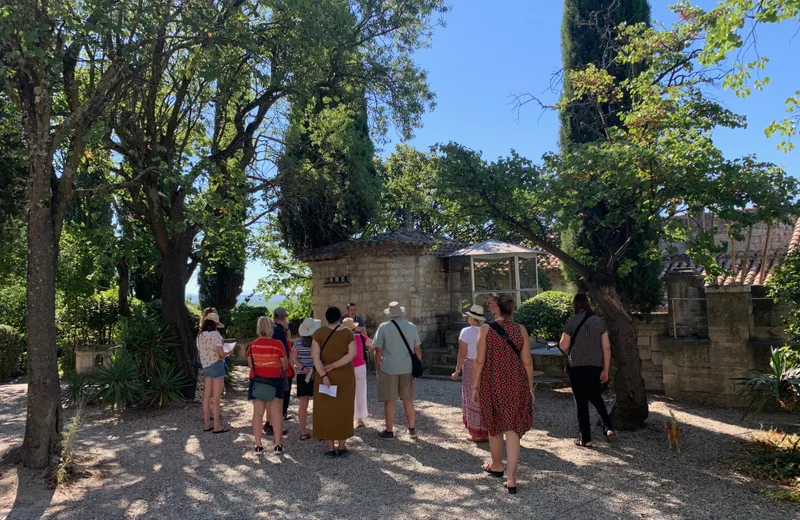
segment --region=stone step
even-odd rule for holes
[[[427,372],[429,372],[433,375],[450,376],[453,372],[455,368],[455,365],[435,365],[430,368]]]

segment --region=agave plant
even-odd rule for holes
[[[140,314],[136,314],[122,321],[120,328],[119,339],[125,350],[130,353],[137,365],[140,372],[144,374],[151,374],[160,366],[168,364],[172,357],[170,350],[177,345],[177,338],[174,330],[163,324],[160,320]]]
[[[135,361],[127,352],[117,349],[113,353],[107,365],[98,367],[96,372],[92,379],[97,389],[95,396],[101,403],[118,409],[136,403],[141,397],[142,385]]]
[[[770,373],[748,379],[742,378],[743,385],[737,394],[750,397],[751,401],[744,415],[751,414],[755,417],[759,416],[765,405],[773,399],[783,411],[791,412],[796,409],[800,392],[800,364],[797,352],[788,347],[772,349],[770,360]]]
[[[65,407],[70,408],[75,408],[89,403],[94,399],[95,391],[91,383],[90,378],[83,374],[79,374],[72,372],[66,377],[67,385],[67,390],[62,397],[62,402]]]
[[[182,390],[188,382],[188,378],[173,365],[163,365],[156,368],[147,381],[144,395],[144,399],[147,405],[151,407],[161,407],[171,401],[179,401],[183,399]]]

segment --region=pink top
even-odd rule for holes
[[[356,351],[356,355],[352,363],[354,368],[365,365],[366,363],[364,355],[364,336],[360,334],[355,334]]]

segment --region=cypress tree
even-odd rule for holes
[[[629,24],[650,23],[650,7],[647,0],[565,0],[562,28],[562,58],[564,73],[564,95],[571,95],[573,90],[566,72],[582,69],[591,64],[607,71],[620,80],[631,77],[637,72],[616,62],[612,44],[617,34],[617,27],[624,22]],[[617,289],[626,303],[634,309],[645,311],[653,310],[662,304],[663,296],[660,275],[660,261],[643,257],[652,247],[655,233],[646,229],[626,250],[625,258],[632,260],[636,265],[626,276],[616,279]],[[618,112],[625,107],[623,101],[622,105],[607,103],[598,110],[595,106],[573,103],[561,110],[560,146],[563,152],[574,150],[576,146],[605,139],[604,127],[619,125]],[[609,245],[600,243],[591,230],[591,222],[578,222],[561,240],[565,250],[574,254],[580,249],[587,258],[600,258]],[[594,216],[601,218],[614,208],[606,206],[598,206],[589,210]],[[572,273],[567,273],[568,278],[579,285],[581,281]]]
[[[363,89],[340,85],[325,86],[310,99],[298,99],[293,103],[285,151],[278,164],[280,194],[278,204],[278,224],[285,247],[297,255],[310,249],[350,239],[353,235],[363,231],[376,211],[380,185],[374,162],[374,146],[370,138],[366,105]]]

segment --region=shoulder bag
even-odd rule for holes
[[[562,352],[564,355],[564,371],[565,375],[569,378],[569,354],[572,350],[576,341],[577,336],[579,332],[588,319],[592,317],[593,313],[590,311],[586,311],[584,318],[580,321],[570,337],[570,347],[569,352],[564,353],[562,350]]]
[[[280,378],[267,378],[256,375],[256,365],[253,357],[252,344],[249,349],[250,358],[253,366],[254,375],[252,379],[254,381],[253,396],[257,399],[267,402],[267,399],[262,399],[258,396],[271,395],[277,395],[277,392],[281,392],[281,397],[288,389],[288,382],[285,369]],[[274,394],[260,385],[267,385],[275,388],[276,393]]]
[[[401,329],[395,320],[391,320],[397,329],[400,335],[411,358],[412,366],[412,374],[414,378],[420,378],[424,372],[424,368],[421,361],[415,354],[411,349]]]

